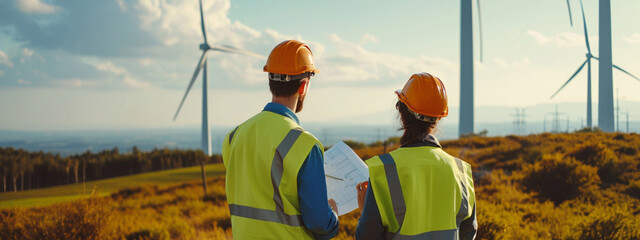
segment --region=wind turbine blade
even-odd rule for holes
[[[640,81],[640,78],[639,78],[627,71],[614,64],[612,64],[612,67],[617,69],[621,71],[634,78],[635,79]],[[599,61],[600,59],[597,57],[592,57]]]
[[[588,60],[588,59],[587,59],[567,81],[549,98],[551,99],[556,95],[572,80],[584,67],[587,64]]]
[[[586,25],[586,21],[583,7],[582,0],[580,2],[581,6],[582,14],[583,21],[584,31],[585,40],[587,48],[589,54],[591,54],[590,46],[589,42],[587,29]]]
[[[635,78],[635,79],[640,81],[640,78],[637,77],[625,70],[621,68],[614,64],[612,64],[613,67],[621,71],[634,78]]]
[[[219,46],[212,46],[211,49],[213,50],[225,52],[230,53],[234,53],[241,54],[254,57],[261,59],[266,59],[266,57],[259,54],[254,53],[249,51],[239,49],[231,46],[226,45],[223,45]]]
[[[567,5],[568,7],[568,11],[570,20],[570,24],[572,28],[573,26],[572,16],[570,4],[569,0],[566,0]]]
[[[478,15],[479,31],[479,42],[480,50],[479,48],[480,58],[480,62],[483,62],[483,36],[481,16],[480,1],[481,0],[476,0],[477,4]]]
[[[203,14],[203,9],[202,0],[199,1],[200,7],[201,24],[201,28],[203,35],[205,43],[208,43],[205,28],[205,26]]]
[[[177,116],[181,109],[187,96],[197,77],[201,69],[202,69],[206,59],[205,59],[208,52],[209,51],[204,51],[200,59],[189,84],[184,95],[178,108],[174,116],[173,120],[174,122],[177,117]]]

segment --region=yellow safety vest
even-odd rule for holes
[[[227,135],[223,144],[223,160],[226,170],[226,191],[231,217],[233,239],[313,239],[312,233],[305,227],[300,214],[299,200],[297,188],[297,176],[302,165],[315,144],[319,145],[323,149],[321,143],[311,134],[305,131],[295,122],[289,118],[269,111],[262,111],[239,126]]]
[[[419,147],[403,147],[389,153],[374,157],[366,161],[369,167],[370,181],[383,224],[388,232],[386,236],[390,239],[458,239],[459,233],[459,227],[462,221],[470,217],[475,206],[475,195],[470,164],[451,156],[438,147],[426,146]]]

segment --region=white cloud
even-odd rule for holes
[[[11,61],[6,53],[2,51],[0,51],[0,65],[3,64],[8,66],[12,68],[14,65]]]
[[[201,42],[203,38],[201,30],[199,6],[197,1],[177,1],[155,0],[140,0],[135,8],[140,12],[141,27],[146,30],[156,34],[161,39],[163,43],[169,46],[177,43],[177,39],[190,39]],[[209,33],[214,32],[219,33],[213,36],[207,35],[209,42],[217,42],[221,40],[221,36],[227,35],[231,25],[231,20],[227,17],[230,6],[230,1],[226,0],[224,1],[203,1],[203,9],[206,29]],[[231,43],[236,44],[236,42]]]
[[[110,60],[106,62],[100,63],[95,64],[96,69],[106,72],[112,73],[121,79],[122,83],[126,86],[136,88],[147,88],[151,86],[150,82],[141,81],[131,76],[131,74],[125,68],[114,65]]]
[[[96,81],[79,79],[75,78],[73,79],[58,79],[52,80],[53,84],[58,86],[76,88],[89,87],[93,87],[98,85]]]
[[[533,37],[536,42],[541,45],[549,45],[559,47],[572,47],[585,46],[585,40],[584,35],[574,33],[570,32],[564,32],[560,33],[550,36],[546,36],[543,34],[534,30],[528,29],[527,34],[532,37]],[[593,46],[597,41],[597,37],[592,36],[590,39],[590,44]]]
[[[123,79],[123,83],[127,86],[135,88],[140,88],[145,89],[143,88],[148,88],[152,85],[149,82],[141,81],[132,77],[128,75],[124,75],[122,81]]]
[[[27,57],[31,57],[34,53],[34,51],[28,48],[23,48],[22,52],[23,56]]]
[[[48,14],[54,13],[59,10],[59,8],[55,6],[45,3],[44,3],[39,0],[18,0],[16,4],[17,8],[24,13]]]
[[[24,63],[27,59],[34,55],[34,51],[28,48],[23,48],[22,51],[22,57],[20,59],[20,63]]]
[[[500,67],[508,67],[509,65],[504,59],[500,58],[495,58],[493,59],[494,63],[495,63]]]
[[[518,67],[522,67],[528,65],[532,64],[531,63],[530,59],[526,57],[520,60],[512,61],[507,62],[507,61],[501,58],[496,57],[496,58],[493,59],[493,62],[498,66],[503,68]]]
[[[17,82],[18,84],[23,85],[30,85],[31,83],[32,82],[22,79],[18,79]]]
[[[141,59],[140,60],[140,64],[143,66],[149,66],[152,62],[153,64],[153,60],[149,58],[143,58]]]
[[[634,33],[636,34],[631,34],[631,35],[627,37],[623,37],[623,41],[624,39],[627,43],[634,44],[640,43],[640,33]]]
[[[106,61],[108,62],[100,63],[96,64],[95,66],[97,70],[109,72],[116,74],[116,75],[125,74],[127,73],[126,69],[119,67],[115,66],[111,61]]]
[[[121,10],[124,11],[128,10],[127,9],[127,7],[124,1],[122,0],[116,0],[116,2]]]
[[[450,78],[455,70],[457,65],[441,57],[437,57],[421,55],[413,57],[400,56],[386,53],[374,52],[365,49],[362,45],[344,40],[336,34],[330,34],[329,37],[334,47],[335,51],[329,52],[317,58],[318,65],[322,66],[321,70],[323,75],[331,76],[325,81],[338,82],[358,82],[371,81],[381,83],[391,83],[399,79],[405,80],[409,78],[411,74],[424,71],[429,72],[441,78]]]
[[[373,43],[377,43],[378,41],[378,40],[375,36],[371,34],[365,33],[360,41],[360,45],[361,45],[365,44],[369,42]]]

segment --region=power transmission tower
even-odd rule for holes
[[[622,113],[626,115],[626,133],[629,133],[629,115],[628,110],[627,108],[627,112]]]
[[[525,116],[526,118],[525,111],[527,109],[523,108],[521,110],[522,115],[521,116],[521,123],[520,121],[521,130],[522,134],[526,134],[526,125]]]
[[[513,116],[514,116],[514,123],[513,121],[514,127],[514,133],[517,134],[525,134],[526,130],[525,129],[525,108],[515,108],[516,112]]]
[[[513,132],[516,134],[520,133],[519,132],[519,116],[520,118],[519,109],[517,108],[515,108],[516,113],[511,115],[514,116],[513,127]]]
[[[556,103],[556,108],[555,112],[547,113],[550,114],[553,116],[552,125],[552,131],[550,132],[556,133],[560,132],[560,117],[561,115],[565,115],[565,113],[560,113],[558,110],[558,106]]]
[[[629,111],[627,107],[626,112],[622,112],[622,114],[624,114],[626,118],[626,133],[630,133],[630,124],[629,117],[634,115],[629,114]]]
[[[619,117],[620,104],[619,100],[620,100],[619,92],[619,88],[616,88],[616,96],[617,94],[616,101],[616,131],[619,132],[620,132]]]
[[[579,116],[577,117],[580,118],[580,129],[584,128],[584,118]]]

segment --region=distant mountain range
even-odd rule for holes
[[[44,131],[40,132],[5,130],[0,130],[0,147],[22,148],[32,151],[54,152],[63,155],[67,155],[84,152],[88,150],[95,152],[118,147],[120,151],[130,151],[134,145],[144,151],[156,148],[165,148],[195,149],[200,147],[200,135],[199,128],[195,126],[175,128],[135,130],[126,129],[73,131]],[[322,122],[305,122],[302,118],[302,126],[313,134],[327,146],[346,139],[369,143],[395,136],[402,135],[398,130],[400,126],[395,109],[351,117],[347,119],[338,119]],[[515,117],[515,107],[483,106],[476,108],[476,131],[487,130],[490,136],[539,133],[545,131],[552,131],[554,127],[552,114],[555,110],[556,104],[541,104],[525,108],[524,131],[518,133],[514,123]],[[585,116],[586,108],[585,103],[559,103],[558,110],[561,114],[557,122],[559,131],[573,131],[580,128],[586,124]],[[457,138],[457,126],[458,118],[456,106],[452,106],[449,117],[444,118],[436,132],[436,136],[442,140]],[[640,102],[620,102],[622,112],[630,111],[629,131],[634,132],[640,131]],[[236,126],[213,126],[212,133],[213,153],[220,153],[222,141],[227,133]],[[620,126],[622,131],[626,131],[626,115],[620,113]],[[594,124],[597,124],[597,103],[594,103]]]

